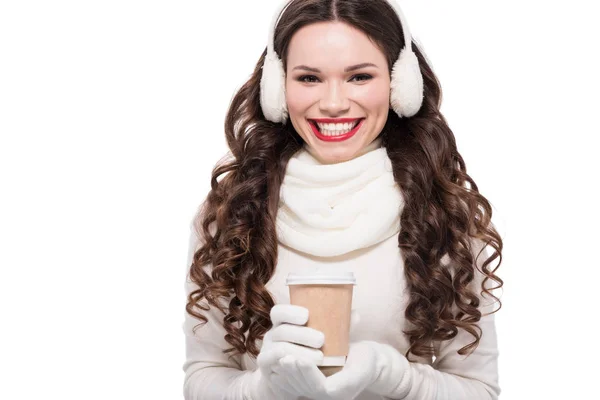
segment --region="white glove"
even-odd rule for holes
[[[406,397],[412,386],[412,377],[409,371],[410,367],[407,358],[391,346],[373,341],[360,341],[351,343],[346,363],[341,371],[327,378],[325,385],[325,390],[330,399],[349,400],[355,399],[364,389],[390,399],[402,399]]]
[[[310,397],[317,397],[323,389],[325,376],[315,367],[323,361],[323,353],[320,349],[324,343],[324,334],[317,330],[304,326],[308,320],[308,309],[303,307],[289,304],[278,304],[271,308],[270,316],[273,326],[264,336],[262,346],[257,358],[258,369],[254,373],[252,381],[251,394],[252,400],[275,399],[296,399],[300,396]],[[312,379],[318,379],[318,385],[314,386],[312,381],[299,379],[297,366],[300,361],[302,365],[311,366],[316,370],[317,374],[313,374]]]

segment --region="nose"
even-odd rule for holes
[[[319,104],[321,112],[328,115],[336,115],[341,114],[349,109],[350,103],[342,84],[331,81],[325,86],[325,88]]]

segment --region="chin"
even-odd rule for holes
[[[330,149],[324,149],[324,152],[317,152],[316,156],[322,163],[327,164],[332,164],[344,162],[353,159],[356,152],[341,151],[337,151]]]

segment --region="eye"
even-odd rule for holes
[[[305,78],[317,78],[313,75],[302,75],[304,76],[300,76],[297,80],[301,82],[310,83],[314,83],[311,81],[306,81]]]
[[[368,80],[372,78],[370,75],[366,74],[359,74],[354,76],[353,75],[352,79],[360,77],[366,78],[363,80]]]
[[[309,79],[315,78],[318,82],[318,78],[317,78],[313,75],[304,75],[297,78],[298,81],[308,83],[314,83],[316,82],[311,80],[309,81],[305,80],[311,78]],[[369,80],[373,77],[367,74],[357,74],[352,77],[351,80],[357,78],[363,78],[365,79],[357,80],[358,82]]]

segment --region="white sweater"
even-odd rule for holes
[[[403,314],[408,303],[403,260],[398,245],[397,231],[376,228],[383,226],[379,220],[371,231],[378,232],[379,241],[371,245],[372,239],[364,239],[364,245],[353,243],[354,250],[336,255],[317,255],[297,250],[294,240],[304,240],[299,236],[286,236],[285,244],[279,240],[277,266],[274,276],[266,285],[276,304],[291,302],[285,281],[288,274],[302,270],[331,268],[354,272],[357,282],[354,291],[352,308],[358,311],[360,320],[350,333],[350,341],[372,340],[391,345],[404,355],[410,344],[401,330],[410,328]],[[433,360],[411,355],[413,383],[406,400],[462,400],[497,399],[500,393],[498,378],[498,353],[495,323],[495,314],[482,317],[479,323],[482,333],[478,348],[469,357],[458,355],[457,350],[473,341],[473,337],[461,329],[455,338],[441,343],[438,357]],[[193,334],[192,329],[201,321],[184,312],[183,328],[186,342],[184,393],[186,400],[214,400],[218,399],[249,400],[244,392],[246,379],[250,372],[257,369],[256,360],[247,354],[230,359],[221,350],[232,347],[223,339],[226,333],[222,324],[224,315],[212,306],[209,312],[203,312],[209,321]],[[191,264],[193,255],[199,245],[198,239],[191,228],[187,267]],[[344,191],[335,193],[336,205],[344,202],[343,192],[356,199],[356,191],[348,190],[348,184],[340,186]],[[480,310],[485,314],[497,308],[487,296],[481,298]],[[384,398],[366,391],[357,396],[359,400],[380,400]],[[308,228],[311,219],[296,217],[293,227]],[[358,158],[363,159],[379,149],[379,139],[367,148],[367,153]],[[471,283],[478,294],[483,275],[476,271],[476,279]],[[186,277],[185,284],[185,295],[198,287]],[[333,247],[341,249],[347,241],[341,236],[338,244],[328,235]],[[486,248],[476,261],[479,267],[489,254]],[[372,159],[371,167],[387,157],[384,153]],[[351,168],[362,161],[352,160],[344,164]],[[473,242],[475,256],[481,248],[481,243]],[[294,211],[303,212],[293,207],[287,209],[288,218]],[[339,167],[313,165],[324,170]],[[299,157],[311,158],[305,150]],[[359,232],[369,231],[369,227],[361,226]],[[489,279],[485,286],[490,288],[493,284]],[[208,273],[211,265],[203,266]],[[310,201],[312,207],[319,201]],[[317,192],[315,196],[322,196],[323,192]],[[298,165],[307,168],[314,168],[306,165]],[[250,399],[255,400],[276,400],[272,399]],[[360,170],[367,170],[362,164]],[[286,230],[281,226],[280,233]]]

